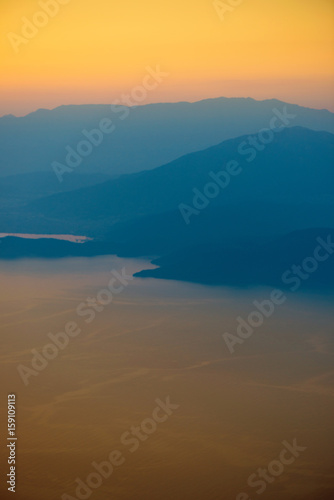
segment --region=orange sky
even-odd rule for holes
[[[0,4],[0,26],[2,43],[0,49],[1,82],[0,115],[10,113],[21,115],[41,107],[51,108],[61,104],[80,103],[109,103],[142,82],[147,66],[159,67],[170,75],[153,91],[149,92],[145,102],[191,100],[217,96],[250,96],[258,99],[274,97],[312,107],[334,109],[334,0],[222,0],[221,4],[240,4],[229,8],[221,20],[211,0],[170,0],[166,2],[146,0],[111,1],[107,0],[18,0],[11,2],[2,0]],[[22,18],[33,19],[42,24],[28,39],[22,28],[24,24]],[[36,13],[43,11],[40,4],[56,2],[58,13],[51,17],[46,14],[36,17]]]

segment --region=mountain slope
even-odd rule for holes
[[[109,134],[104,134],[102,143],[93,149],[91,154],[83,158],[81,163],[75,170],[81,173],[105,173],[113,176],[155,168],[188,153],[206,148],[228,139],[251,133],[256,133],[261,129],[269,127],[271,119],[275,116],[275,108],[281,114],[286,106],[287,113],[295,116],[290,121],[289,126],[300,126],[334,133],[334,114],[326,110],[317,110],[289,104],[276,100],[257,101],[253,99],[236,99],[219,98],[190,103],[174,103],[145,105],[132,108],[116,107],[113,112],[109,105],[62,106],[52,110],[39,110],[24,117],[5,116],[0,119],[0,153],[2,158],[0,176],[4,176],[39,171],[52,172],[52,162],[65,163],[67,145],[76,149],[79,142],[86,139],[82,130],[90,131],[98,127],[101,121],[106,118],[113,121],[116,130]],[[58,182],[55,174],[53,179]]]
[[[27,206],[27,210],[35,217],[45,217],[51,220],[60,220],[80,226],[80,220],[86,227],[90,220],[93,226],[96,222],[103,225],[103,221],[107,221],[106,231],[109,224],[130,220],[142,216],[152,215],[177,210],[181,203],[193,206],[195,188],[203,193],[208,182],[212,182],[211,172],[218,173],[225,169],[228,162],[233,159],[237,160],[241,169],[239,175],[232,177],[228,186],[219,190],[218,195],[206,204],[213,206],[251,202],[272,202],[281,204],[320,203],[330,203],[333,199],[334,175],[334,135],[324,132],[315,132],[297,127],[275,134],[273,142],[265,147],[252,162],[247,162],[247,157],[238,154],[238,147],[247,137],[239,138],[223,142],[219,145],[197,153],[190,154],[154,170],[125,176],[91,187],[72,192],[59,194],[43,198]]]
[[[160,268],[141,271],[135,275],[139,277],[180,280],[207,284],[241,286],[260,285],[270,285],[295,291],[301,287],[317,289],[334,288],[334,228],[314,228],[291,233],[271,242],[259,245],[233,247],[228,245],[222,246],[202,245],[181,250],[152,262]],[[291,266],[304,264],[305,259],[314,258],[315,250],[319,245],[321,241],[321,256],[322,260],[302,267],[302,275],[297,274]],[[328,252],[328,241],[332,247]]]
[[[53,172],[35,172],[26,174],[20,174],[4,177],[0,179],[0,206],[17,207],[39,198],[58,193],[79,189],[101,183],[112,178],[104,174],[81,174],[74,172],[72,175],[65,178],[63,183],[55,182],[55,180]]]

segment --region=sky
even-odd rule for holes
[[[146,0],[111,1],[107,0],[0,0],[0,29],[1,35],[0,58],[0,116],[7,114],[23,115],[40,108],[50,109],[63,104],[112,103],[142,84],[148,67],[168,73],[156,87],[148,92],[142,104],[153,102],[193,101],[210,97],[252,97],[256,99],[275,98],[311,107],[334,110],[334,0],[324,0],[170,0],[166,2]],[[39,25],[27,27],[27,20]]]

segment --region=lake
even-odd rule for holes
[[[277,460],[287,442],[292,446],[294,439],[303,450],[280,470],[271,465],[269,469],[280,473],[262,481],[263,499],[326,500],[333,497],[332,465],[333,361],[333,314],[331,297],[308,294],[288,294],[285,302],[230,354],[222,336],[226,331],[235,335],[238,317],[246,318],[255,308],[253,300],[262,301],[270,296],[271,288],[236,289],[204,286],[174,281],[129,279],[130,274],[150,266],[149,262],[109,257],[77,259],[0,261],[1,283],[0,329],[2,346],[1,363],[1,429],[6,430],[5,405],[7,394],[16,393],[18,418],[17,500],[58,500],[65,494],[76,499],[76,485],[81,484],[81,498],[132,500],[197,500],[236,499],[257,498],[262,485],[247,486],[248,477]],[[66,325],[74,323],[81,332],[72,337],[57,336],[61,348],[46,351],[50,357],[43,369],[27,376],[25,385],[17,370],[19,365],[32,368],[33,348],[40,354],[55,335],[65,333]],[[104,464],[105,476],[110,472],[106,463],[115,449],[122,458],[109,476],[100,481],[93,464]],[[164,420],[162,407],[156,413],[157,400],[166,404],[169,396],[173,408]],[[0,449],[1,459],[6,460],[7,453],[4,444]],[[160,421],[152,420],[152,415],[159,415]]]
[[[39,239],[43,238],[50,239],[54,239],[72,242],[77,243],[83,243],[87,241],[92,240],[93,239],[85,236],[72,235],[50,234],[34,234],[12,233],[0,233],[0,238],[8,237],[9,236],[14,237],[18,237],[28,239]]]

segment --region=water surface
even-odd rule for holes
[[[246,317],[254,308],[253,301],[267,299],[272,291],[267,288],[240,290],[169,281],[134,279],[101,310],[89,324],[75,313],[78,305],[97,296],[109,284],[113,270],[130,274],[150,266],[147,262],[106,257],[0,262],[1,280],[0,332],[2,345],[1,364],[1,398],[12,392],[17,393],[19,451],[17,500],[58,500],[64,492],[75,497],[75,478],[84,479],[92,472],[92,462],[105,461],[112,450],[119,449],[127,460],[92,494],[91,499],[148,500],[199,500],[234,499],[243,491],[257,499],[255,489],[247,486],[247,478],[260,467],[265,467],[280,454],[283,440],[291,442],[295,439],[308,449],[268,486],[262,499],[326,500],[333,497],[332,421],[333,405],[333,315],[330,298],[317,295],[289,295],[288,300],[231,355],[222,338],[223,332],[235,333],[238,316]],[[17,372],[17,365],[31,363],[31,349],[41,350],[49,342],[48,333],[62,332],[67,321],[76,321],[82,331],[25,387]],[[120,441],[122,434],[151,416],[157,398],[164,399],[168,396],[180,408],[132,453]],[[0,426],[6,428],[3,411]],[[1,459],[7,454],[2,446]]]
[[[0,233],[0,238],[11,236],[12,237],[18,237],[28,239],[54,239],[61,240],[78,243],[85,243],[83,242],[93,239],[85,236],[74,235],[68,234],[40,234],[8,233]]]

